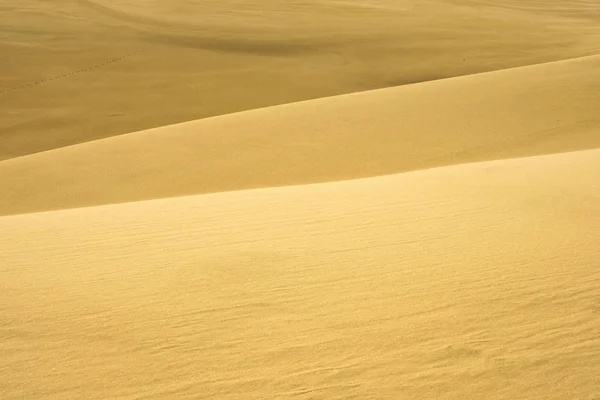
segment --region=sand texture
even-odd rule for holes
[[[495,399],[600,400],[600,2],[593,0],[520,1],[512,0],[314,0],[202,1],[170,0],[3,0],[0,7],[0,400],[285,399],[313,400],[352,399]]]

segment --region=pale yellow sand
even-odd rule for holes
[[[446,399],[596,399],[600,389],[597,377],[600,360],[600,212],[600,150],[457,166],[354,181],[215,194],[0,218],[1,270],[0,398],[7,399]]]
[[[598,1],[437,0],[175,1],[157,0],[3,0],[0,4],[0,400],[45,399],[319,399],[600,399],[600,117],[600,18]]]
[[[0,160],[100,138],[204,117],[330,95],[366,90],[593,54],[600,52],[600,15],[596,1],[572,0],[527,2],[512,0],[311,0],[301,1],[279,0],[1,0],[0,7]]]
[[[457,163],[600,147],[600,56],[577,59],[312,101],[207,119],[145,131],[0,162],[0,215],[200,193],[356,178]]]

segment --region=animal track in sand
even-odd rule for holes
[[[18,86],[17,86],[0,91],[0,94],[4,94],[18,90],[25,89],[39,85],[49,82],[61,79],[66,79],[73,76],[88,72],[90,72],[117,62],[121,61],[134,55],[140,53],[141,49],[139,49],[121,56],[110,59],[104,62],[59,75],[57,75],[31,82]]]

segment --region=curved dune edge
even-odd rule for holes
[[[0,65],[0,137],[0,161],[74,144],[173,123],[314,98],[437,79],[600,53],[600,17],[594,4],[578,0],[526,3],[509,0],[408,0],[348,1],[310,0],[292,2],[284,0],[247,1],[71,0],[57,4],[43,0],[3,0],[0,6],[0,52],[4,61]]]
[[[459,163],[541,154],[600,147],[598,110],[600,106],[600,56],[583,58],[407,86],[328,98],[250,111],[144,131],[0,162],[0,214],[13,214],[261,187],[280,186],[351,179]]]
[[[0,218],[0,272],[3,327],[0,343],[5,350],[0,365],[10,365],[0,377],[2,399],[43,398],[188,398],[200,395],[211,398],[282,399],[412,398],[463,399],[502,398],[592,398],[600,388],[594,377],[600,361],[600,319],[598,315],[600,205],[600,150],[461,165],[351,181],[211,194]],[[36,359],[36,369],[24,361]]]

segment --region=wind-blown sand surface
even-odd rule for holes
[[[296,101],[595,54],[600,51],[600,17],[597,1],[576,0],[523,2],[512,0],[307,0],[301,1],[279,0],[2,0],[0,7],[0,105],[0,160],[96,139],[189,120]]]
[[[0,215],[221,191],[349,179],[459,163],[600,147],[600,56],[571,60],[323,99],[251,111],[144,131],[0,162],[0,179],[5,193],[0,199]]]
[[[600,5],[595,1],[573,0],[524,2],[507,0],[369,1],[248,1],[3,0],[0,9],[0,399],[581,399],[600,400],[600,29]]]
[[[3,245],[0,300],[2,311],[2,398],[99,398],[340,399],[397,398],[500,399],[533,398],[594,399],[600,388],[596,377],[600,360],[600,248],[597,241],[600,230],[600,150],[458,166],[353,181],[215,194],[0,218],[0,241]]]

